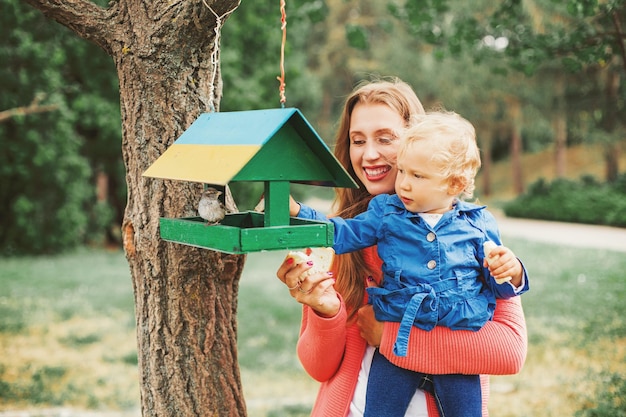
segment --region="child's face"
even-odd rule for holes
[[[395,186],[396,192],[407,210],[416,213],[444,213],[451,209],[455,196],[449,186],[448,182],[441,174],[441,169],[430,159],[434,151],[432,143],[420,142],[412,145],[402,154],[398,156],[397,164],[398,170]]]

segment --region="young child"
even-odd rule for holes
[[[494,257],[488,263],[483,248],[485,241],[501,243],[495,218],[484,207],[462,201],[461,197],[472,197],[475,176],[480,166],[480,157],[473,126],[466,120],[453,112],[434,112],[418,117],[402,135],[397,160],[398,173],[395,185],[396,195],[378,195],[371,200],[367,211],[351,219],[328,218],[334,225],[335,252],[345,253],[376,245],[378,253],[383,262],[383,280],[380,287],[368,287],[368,295],[378,320],[401,322],[394,346],[394,355],[406,356],[411,325],[430,331],[436,326],[445,326],[455,330],[477,330],[492,318],[496,298],[510,298],[528,290],[528,281],[524,267],[509,248],[497,246],[490,255]],[[482,415],[479,375],[426,375],[398,368],[376,350],[369,375],[364,417],[404,416],[409,401],[416,389],[428,390],[435,396],[442,417],[478,417]],[[326,219],[323,215],[302,204],[298,217],[313,219]]]

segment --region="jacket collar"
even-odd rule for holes
[[[464,213],[475,212],[481,211],[487,207],[486,205],[479,205],[456,199],[453,204],[453,208],[448,212],[444,213],[444,218],[451,217],[449,218],[456,217]],[[396,194],[388,196],[388,203],[396,209],[405,213],[408,218],[419,217],[419,214],[408,211],[400,199]]]

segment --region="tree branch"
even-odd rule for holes
[[[90,1],[84,0],[23,0],[40,11],[46,16],[69,28],[81,37],[98,45],[108,53],[109,52],[109,44],[107,36],[108,30],[112,22],[109,18],[109,10],[100,7]]]
[[[28,106],[24,106],[6,110],[0,112],[0,124],[14,117],[19,116],[23,116],[31,114],[47,112],[54,111],[58,109],[58,105],[54,104],[46,105],[40,105],[41,97],[36,96],[33,100]]]
[[[611,14],[617,33],[616,39],[618,44],[620,48],[622,59],[622,65],[626,71],[626,47],[624,43],[624,32],[623,34],[618,12],[614,10]]]

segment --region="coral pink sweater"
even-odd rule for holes
[[[394,356],[392,350],[399,323],[386,322],[380,348],[381,353],[394,363],[405,368],[427,373],[442,374],[454,373],[480,374],[483,388],[483,416],[488,416],[487,406],[489,390],[488,375],[505,375],[519,372],[525,360],[527,349],[526,325],[519,296],[508,300],[498,300],[493,320],[476,332],[458,330],[454,331],[444,327],[437,327],[429,332],[413,327],[409,342],[409,354],[405,357]],[[304,306],[297,352],[304,369],[321,384],[311,415],[313,417],[345,417],[349,410],[367,343],[360,335],[355,322],[348,323],[346,309],[342,302],[340,312],[332,318],[321,318],[309,306]],[[374,247],[364,250],[365,261],[379,271],[381,263]],[[432,417],[439,416],[432,396],[427,394],[428,415]],[[426,352],[426,354],[411,354],[411,352]]]

